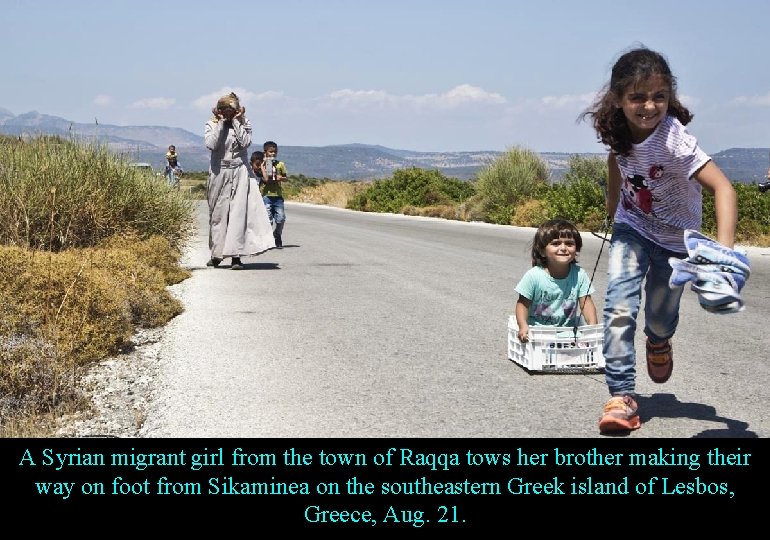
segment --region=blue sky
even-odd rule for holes
[[[379,144],[393,148],[426,151],[500,150],[518,146],[541,152],[604,152],[588,123],[577,123],[577,117],[608,79],[613,61],[625,50],[640,43],[665,54],[678,80],[681,99],[696,115],[689,128],[709,154],[733,147],[770,147],[770,2],[751,0],[583,0],[409,0],[232,0],[228,2],[175,1],[0,0],[2,75],[0,106],[17,115],[34,110],[78,122],[124,125],[155,125],[179,127],[201,134],[217,97],[232,89],[241,96],[257,140],[273,139],[284,145]]]

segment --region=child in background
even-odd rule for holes
[[[166,154],[167,164],[165,168],[165,176],[170,186],[174,187],[178,187],[179,178],[181,177],[182,171],[178,161],[178,156],[174,145],[170,145]]]
[[[525,273],[515,288],[519,295],[515,310],[519,341],[527,342],[529,326],[537,325],[558,326],[578,326],[581,313],[587,323],[591,325],[597,324],[597,312],[591,296],[594,290],[586,273],[577,263],[577,255],[582,247],[582,239],[578,230],[571,222],[561,219],[555,219],[544,222],[537,230],[532,245],[532,268]]]
[[[623,54],[613,66],[610,80],[593,105],[580,118],[590,117],[600,140],[609,148],[608,164],[609,176],[606,208],[614,223],[608,263],[608,284],[603,315],[604,335],[605,378],[611,398],[606,402],[599,424],[600,433],[634,430],[640,427],[635,391],[636,357],[634,342],[643,281],[645,285],[646,370],[654,383],[665,383],[671,375],[673,367],[672,338],[677,328],[682,287],[672,287],[669,282],[673,269],[668,258],[684,259],[688,255],[683,232],[688,229],[700,230],[702,215],[702,187],[714,194],[718,242],[729,249],[733,248],[737,217],[736,195],[731,183],[685,128],[694,116],[678,99],[676,81],[664,56],[641,46]]]
[[[260,151],[256,151],[251,154],[250,160],[252,168],[258,180],[259,189],[261,194],[264,182],[262,167],[264,156],[264,152]]]
[[[168,147],[168,152],[166,153],[166,157],[168,166],[175,168],[178,166],[178,158],[174,144]]]
[[[282,249],[282,233],[285,221],[284,201],[281,184],[288,178],[285,164],[277,159],[278,145],[273,141],[266,141],[263,145],[264,155],[263,162],[261,166],[263,181],[261,189],[265,206],[274,228],[273,234],[277,248]]]

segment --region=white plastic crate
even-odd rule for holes
[[[577,372],[602,370],[606,364],[602,353],[603,339],[603,324],[579,326],[576,340],[574,327],[529,326],[529,342],[522,343],[518,338],[518,327],[515,316],[510,315],[508,325],[508,358],[530,371],[549,372]]]

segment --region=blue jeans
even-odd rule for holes
[[[642,236],[626,224],[614,224],[609,252],[608,273],[608,283],[603,314],[604,333],[603,354],[605,358],[605,378],[611,395],[635,394],[636,356],[634,341],[642,289],[642,281],[646,279],[645,288],[645,332],[651,343],[660,343],[672,337],[678,325],[680,301],[684,287],[670,288],[668,282],[673,270],[668,261],[669,257],[686,258],[687,253],[676,253],[663,248]]]
[[[175,170],[171,167],[167,167],[165,171],[165,175],[167,180],[168,185],[173,188],[178,187],[178,181]]]
[[[271,222],[275,227],[274,231],[276,235],[280,236],[282,232],[283,226],[285,221],[284,200],[282,197],[276,197],[264,196],[263,199],[264,204]]]

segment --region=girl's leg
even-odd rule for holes
[[[636,359],[634,339],[640,302],[642,282],[649,268],[649,251],[651,243],[623,224],[615,224],[609,253],[608,272],[608,283],[603,314],[604,334],[603,353],[605,360],[605,378],[611,395],[621,395],[635,393]]]
[[[669,288],[669,280],[673,270],[668,261],[670,257],[684,258],[685,254],[679,254],[657,247],[651,253],[651,265],[645,286],[645,327],[644,332],[653,344],[659,344],[674,336],[679,320],[679,311],[681,296],[683,292],[683,287]]]

